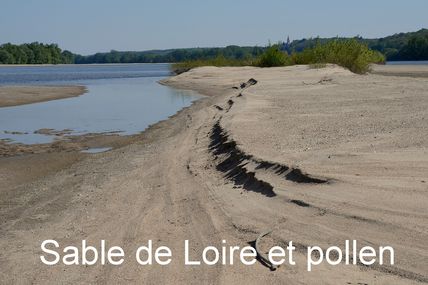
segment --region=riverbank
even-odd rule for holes
[[[144,279],[154,283],[189,283],[195,280],[213,283],[291,283],[318,284],[320,279],[332,284],[343,283],[417,284],[428,280],[425,272],[428,246],[426,220],[428,158],[427,154],[428,100],[425,79],[372,75],[356,75],[338,67],[311,69],[303,65],[283,68],[199,68],[161,82],[174,87],[195,90],[209,96],[194,103],[169,119],[153,125],[134,142],[106,153],[87,155],[56,171],[48,172],[34,180],[7,182],[8,174],[1,176],[0,211],[1,279],[9,283],[28,281],[40,284],[52,279],[58,282],[138,282]],[[220,246],[223,239],[232,245],[245,246],[266,230],[274,231],[263,240],[263,249],[292,240],[296,247],[296,266],[282,267],[273,272],[259,263],[251,265],[184,267],[184,240],[191,240],[193,256],[200,256],[203,248],[209,245]],[[320,265],[308,274],[304,260],[306,245],[318,245],[324,248],[334,245],[342,246],[345,239],[356,239],[364,245],[390,245],[396,249],[396,264],[392,266],[336,266]],[[111,245],[120,245],[129,256],[122,266],[45,266],[39,260],[41,240],[55,239],[62,245],[78,245],[82,238],[95,245],[103,238]],[[157,246],[166,245],[174,251],[174,261],[167,266],[139,266],[132,258],[133,251],[150,238]],[[37,164],[28,164],[28,168],[38,168]]]
[[[21,105],[48,101],[80,96],[86,92],[86,88],[83,86],[0,86],[0,107],[16,106]]]

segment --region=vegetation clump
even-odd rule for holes
[[[274,45],[267,47],[263,53],[255,60],[231,60],[223,57],[219,57],[213,60],[201,60],[189,61],[173,64],[172,68],[174,72],[179,73],[184,72],[192,68],[202,66],[241,66],[248,65],[262,67],[267,67],[286,66],[300,64],[306,64],[314,68],[324,67],[327,63],[339,65],[346,68],[355,73],[361,74],[366,73],[369,69],[371,63],[385,63],[385,57],[380,52],[369,49],[367,45],[354,39],[342,40],[338,39],[324,43],[316,43],[313,47],[309,47],[300,52],[294,52],[290,55],[286,52],[281,50],[279,45]]]
[[[358,41],[367,44],[370,49],[378,51],[385,55],[388,61],[417,60],[428,60],[428,29],[422,29],[418,31],[406,33],[399,33],[382,38],[366,39],[359,36],[353,38]],[[289,44],[289,51],[293,51],[300,52],[307,48],[312,47],[318,42],[323,44],[335,40],[346,40],[350,38],[311,38],[307,39],[295,40]]]
[[[271,67],[282,66],[291,65],[292,63],[286,52],[281,51],[279,45],[273,45],[268,47],[255,63],[256,63],[256,66],[263,67]]]
[[[304,49],[302,52],[291,54],[293,64],[299,64],[320,65],[330,63],[339,65],[346,68],[355,73],[361,74],[366,73],[369,69],[371,63],[385,63],[385,57],[380,52],[369,49],[367,45],[358,41],[355,39],[350,39],[348,40],[335,40],[322,44],[318,43],[313,47]]]

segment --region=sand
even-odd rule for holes
[[[122,136],[116,133],[91,133],[80,135],[76,135],[62,134],[63,131],[44,129],[42,129],[35,132],[43,133],[47,130],[47,133],[57,133],[54,135],[54,139],[51,143],[33,144],[25,144],[14,142],[10,142],[6,139],[4,140],[0,140],[0,157],[11,157],[30,154],[41,154],[50,153],[69,152],[86,150],[89,148],[110,147],[117,148],[131,143],[140,140],[140,134]],[[0,159],[0,164],[2,163]]]
[[[151,127],[141,135],[140,140],[106,153],[85,155],[66,165],[58,165],[30,180],[8,179],[10,167],[4,166],[0,180],[0,279],[7,283],[25,282],[38,284],[55,283],[165,283],[196,284],[206,283],[241,284],[419,284],[428,281],[426,270],[428,263],[428,185],[428,121],[428,92],[426,79],[371,74],[358,76],[336,66],[313,70],[303,65],[284,68],[259,69],[251,67],[229,68],[199,68],[161,82],[175,87],[196,90],[208,96],[170,118]],[[249,265],[187,267],[183,265],[184,239],[191,240],[191,252],[196,256],[208,245],[219,246],[224,238],[231,245],[245,246],[268,228],[274,231],[262,241],[263,248],[293,240],[297,248],[297,265],[280,267],[277,271],[271,271],[260,263]],[[122,266],[46,266],[39,261],[40,243],[46,239],[55,239],[63,245],[78,245],[83,238],[95,244],[104,238],[111,245],[120,245],[129,255]],[[321,265],[308,274],[304,260],[306,245],[318,245],[324,248],[333,245],[343,246],[345,239],[356,239],[363,245],[390,245],[396,249],[396,265],[371,267],[342,265],[335,266]],[[139,266],[132,255],[136,248],[151,238],[156,245],[165,245],[174,250],[174,261],[168,266]],[[28,169],[37,167],[37,155],[30,155],[34,164],[27,164]],[[25,160],[26,156],[1,158],[8,161]]]
[[[14,106],[34,103],[67,98],[74,97],[84,94],[86,92],[86,88],[83,86],[0,86],[0,107]]]

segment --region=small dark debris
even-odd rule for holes
[[[290,201],[290,202],[302,207],[310,207],[310,204],[307,203],[303,201],[299,200],[293,200],[295,199],[291,200]]]

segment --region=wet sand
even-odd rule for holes
[[[149,128],[134,142],[101,154],[82,154],[75,152],[46,153],[0,158],[1,177],[0,182],[0,278],[7,283],[24,282],[43,284],[47,282],[107,283],[130,282],[172,283],[275,284],[359,284],[417,284],[428,282],[426,271],[428,264],[428,215],[425,210],[428,200],[428,120],[427,79],[376,75],[356,75],[338,67],[311,69],[304,65],[284,68],[199,68],[162,82],[180,88],[196,90],[210,96],[196,102],[176,115]],[[196,257],[208,245],[220,246],[223,239],[232,245],[245,246],[268,228],[274,232],[263,240],[263,248],[295,241],[297,266],[284,266],[273,272],[258,262],[252,266],[241,265],[188,267],[183,265],[184,239],[191,240],[191,251]],[[320,265],[309,274],[303,261],[306,245],[318,245],[325,248],[334,244],[342,247],[345,239],[356,239],[363,245],[392,245],[396,251],[395,266],[378,265],[373,267],[340,265],[336,266]],[[83,238],[96,245],[103,238],[111,244],[120,245],[129,255],[123,266],[45,266],[39,260],[41,240],[55,239],[62,245],[78,245]],[[165,245],[174,250],[174,261],[169,266],[140,266],[132,257],[133,250],[150,238],[158,245]],[[27,173],[35,173],[31,179],[18,179],[25,162]],[[47,161],[62,157],[67,163],[55,165]],[[35,172],[45,162],[46,171]]]
[[[0,107],[14,106],[39,102],[43,102],[52,100],[63,99],[67,98],[80,96],[86,92],[86,88],[83,86],[0,86]]]
[[[54,131],[59,133],[54,136],[54,140],[52,143],[28,144],[17,143],[6,140],[0,140],[0,157],[10,157],[31,154],[38,154],[51,153],[66,152],[81,151],[90,148],[107,147],[111,147],[115,148],[126,145],[139,140],[140,134],[124,136],[122,136],[116,133],[90,133],[82,135],[74,135],[62,134],[61,131]]]

